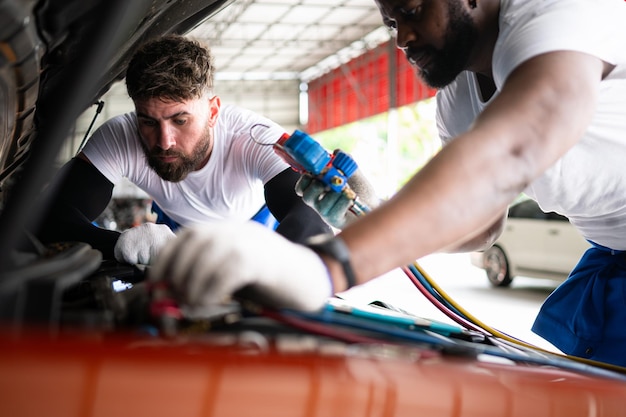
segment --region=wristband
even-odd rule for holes
[[[319,235],[313,236],[307,240],[306,245],[308,247],[317,253],[327,255],[331,257],[341,264],[345,276],[348,289],[356,285],[356,279],[355,274],[350,262],[350,253],[348,248],[344,241],[339,236],[335,236],[331,234],[321,234]]]

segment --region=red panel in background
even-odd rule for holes
[[[386,42],[345,64],[342,68],[338,68],[309,83],[308,89],[309,95],[309,121],[306,129],[310,134],[343,125],[387,111],[390,107],[389,86],[389,46]],[[400,50],[394,48],[397,64],[396,94],[398,107],[419,101],[433,96],[437,91],[424,85],[417,76]]]

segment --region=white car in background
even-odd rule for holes
[[[542,211],[534,200],[527,199],[510,206],[508,217],[502,234],[492,247],[482,252],[471,252],[471,263],[475,266],[484,269],[491,285],[495,287],[508,287],[516,276],[557,280],[562,282],[578,262],[583,253],[591,246],[571,224],[567,218],[554,212],[546,213]]]

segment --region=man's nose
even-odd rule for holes
[[[166,123],[161,123],[160,129],[159,142],[158,144],[162,149],[167,150],[171,148],[175,145],[176,141],[174,129]]]
[[[396,44],[398,48],[402,49],[406,49],[409,44],[417,40],[417,36],[411,25],[406,24],[402,23],[397,23],[396,36]]]

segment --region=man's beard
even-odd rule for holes
[[[411,51],[410,47],[405,51],[410,58],[411,53],[418,54],[426,54],[429,58],[429,62],[427,67],[417,69],[419,75],[426,84],[433,88],[442,88],[454,81],[458,74],[467,68],[470,56],[478,36],[476,28],[469,14],[458,5],[458,3],[449,2],[449,24],[446,31],[445,43],[442,49],[437,49],[427,46],[418,50]]]
[[[207,131],[203,137],[198,143],[190,155],[185,155],[179,152],[170,150],[164,150],[156,148],[152,150],[147,149],[146,145],[141,141],[143,149],[149,165],[162,179],[172,182],[178,182],[184,180],[190,172],[197,170],[205,159],[211,143],[210,133]],[[176,162],[168,163],[161,161],[161,157],[175,157],[179,158]]]

